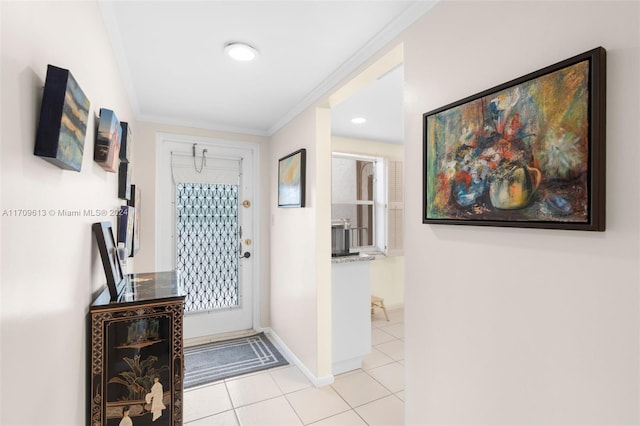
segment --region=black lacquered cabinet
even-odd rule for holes
[[[97,297],[90,307],[90,384],[89,424],[93,426],[130,426],[157,425],[178,426],[183,424],[183,317],[185,296],[176,271],[128,275],[116,301],[112,300],[107,289]]]

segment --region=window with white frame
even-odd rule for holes
[[[348,223],[350,228],[351,249],[355,251],[378,251],[390,254],[399,254],[401,239],[396,229],[403,216],[402,212],[398,207],[402,200],[396,193],[398,189],[397,170],[401,175],[402,171],[397,165],[397,161],[390,162],[382,158],[340,153],[334,153],[332,164],[332,222],[337,223]],[[394,198],[393,206],[389,205],[390,195]],[[390,170],[394,175],[389,175]],[[401,191],[401,180],[399,183]],[[390,194],[390,190],[395,192]]]

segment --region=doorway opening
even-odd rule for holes
[[[187,296],[185,303],[184,334],[186,344],[195,344],[212,340],[223,334],[241,334],[258,328],[259,308],[259,292],[254,267],[259,255],[254,249],[253,235],[257,229],[256,212],[257,205],[254,195],[256,185],[258,148],[255,144],[220,141],[211,139],[159,134],[158,139],[156,204],[157,212],[156,235],[156,267],[160,270],[177,270]]]
[[[403,95],[404,82],[403,47],[398,45],[341,88],[330,98],[331,114],[331,148],[333,159],[332,186],[332,221],[349,221],[354,238],[350,238],[353,252],[381,252],[385,255],[372,263],[371,293],[383,298],[388,309],[400,308],[404,306],[404,202],[403,184],[404,140]],[[363,177],[357,161],[371,159],[373,166],[373,174],[366,173],[367,178],[372,175],[373,183],[366,188],[373,189],[372,196],[362,193]],[[350,159],[350,167],[345,166],[346,159]],[[358,214],[364,210],[369,214]]]

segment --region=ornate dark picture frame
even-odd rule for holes
[[[599,47],[427,113],[423,114],[423,223],[605,231],[606,50]]]
[[[278,178],[278,207],[305,207],[306,165],[306,149],[301,149],[279,159]]]

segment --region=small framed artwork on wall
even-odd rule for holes
[[[131,161],[132,143],[132,133],[131,128],[127,122],[122,121],[120,122],[121,132],[121,143],[119,156],[121,162],[127,162],[127,163]]]
[[[305,185],[306,163],[306,149],[301,149],[284,157],[279,160],[278,178],[278,207],[305,207]]]
[[[131,250],[129,256],[133,258],[140,248],[141,205],[141,190],[139,186],[132,184],[131,187],[131,197],[128,202],[128,204],[134,211],[134,215],[133,234]]]
[[[121,135],[121,127],[115,113],[109,109],[101,108],[100,113],[98,129],[96,136],[94,155],[94,161],[100,165],[105,171],[114,173],[118,172]]]
[[[130,206],[120,206],[120,215],[118,216],[117,231],[117,244],[124,243],[126,256],[128,257],[131,252],[133,243],[133,233],[135,217],[135,209]]]
[[[132,163],[121,161],[119,165],[118,174],[118,198],[125,200],[129,200],[131,197],[131,185]]]

